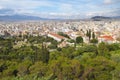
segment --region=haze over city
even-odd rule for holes
[[[116,16],[120,16],[120,0],[0,0],[0,14],[1,16],[6,15],[23,15],[36,16],[44,18],[50,18],[54,19],[58,18],[67,19],[78,19],[89,18],[95,16],[109,16],[107,17]]]

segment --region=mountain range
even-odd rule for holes
[[[28,15],[4,15],[4,16],[1,15],[0,17],[0,21],[22,21],[22,20],[62,20],[62,19],[49,19],[49,18],[41,18],[41,17],[36,17],[36,16],[28,16]],[[120,20],[120,16],[115,16],[115,17],[95,16],[91,18],[93,20],[99,21],[99,20],[107,20],[107,19],[119,19]],[[68,20],[70,20],[69,18]],[[65,20],[63,19],[63,20]]]
[[[42,18],[34,16],[21,15],[3,15],[5,16],[0,16],[0,21],[14,21],[27,20],[49,20],[46,18]]]

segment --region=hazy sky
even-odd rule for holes
[[[0,15],[7,15],[20,14],[31,15],[43,17],[48,18],[87,18],[93,16],[120,16],[120,0],[0,0]]]

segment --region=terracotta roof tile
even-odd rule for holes
[[[55,33],[49,33],[49,34],[61,39],[65,39],[66,38]]]
[[[106,36],[100,36],[100,38],[104,38],[105,40],[109,40],[113,41],[115,39],[111,36],[110,36],[104,35]]]

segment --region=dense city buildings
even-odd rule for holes
[[[88,30],[91,30],[91,35],[94,31],[95,35],[95,38],[98,39],[98,42],[102,42],[113,43],[119,42],[119,40],[117,40],[120,36],[120,21],[27,21],[23,22],[7,22],[9,23],[1,22],[0,25],[0,35],[5,37],[8,36],[15,36],[24,35],[41,36],[47,36],[51,37],[59,42],[60,41],[63,39],[67,40],[65,39],[68,39],[64,37],[57,34],[59,32],[63,32],[63,33],[68,35],[70,38],[71,39],[75,40],[77,38],[75,37],[82,36],[83,38],[85,43],[89,43],[89,40],[87,36],[86,35]]]

